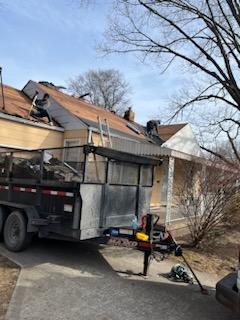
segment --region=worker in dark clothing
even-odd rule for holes
[[[35,104],[34,102],[34,106],[36,110],[37,111],[31,111],[30,115],[35,116],[40,118],[44,117],[47,117],[50,125],[53,125],[52,119],[48,111],[49,107],[50,107],[49,94],[45,93],[42,99],[36,99]]]
[[[160,121],[158,120],[151,120],[147,122],[147,124],[146,129],[149,136],[151,137],[155,135],[158,136],[158,127],[160,123]]]

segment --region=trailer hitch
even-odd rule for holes
[[[137,250],[144,252],[143,266],[143,270],[142,275],[147,276],[149,267],[151,260],[155,259],[157,262],[161,262],[171,254],[175,254],[175,256],[182,257],[184,261],[192,273],[200,289],[202,294],[208,294],[208,291],[204,288],[193,270],[183,254],[182,248],[175,240],[172,234],[165,226],[161,225],[157,225],[158,219],[159,218],[155,219],[155,216],[151,214],[147,214],[142,220],[142,226],[136,229],[126,228],[110,228],[104,231],[104,234],[107,238],[107,244],[115,246],[131,248]]]

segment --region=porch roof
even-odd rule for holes
[[[114,148],[118,150],[135,154],[139,155],[143,155],[157,157],[172,157],[184,160],[197,162],[200,163],[207,163],[208,160],[202,157],[200,157],[192,155],[165,147],[148,143],[140,143],[133,141],[124,141],[124,143],[122,143],[121,139],[112,137]]]

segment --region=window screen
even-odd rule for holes
[[[130,163],[126,163],[117,161],[113,161],[109,163],[111,167],[110,176],[110,183],[114,184],[125,185],[138,185],[139,167],[139,165]]]
[[[142,165],[141,168],[141,185],[144,186],[152,186],[153,170],[151,169],[153,169],[151,165]]]

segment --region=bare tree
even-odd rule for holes
[[[116,15],[112,17],[106,35],[106,42],[101,48],[104,52],[131,53],[138,53],[144,60],[148,59],[160,68],[162,73],[173,64],[178,63],[187,68],[196,79],[195,91],[186,89],[182,99],[178,99],[175,105],[174,117],[186,109],[200,106],[211,107],[214,112],[214,125],[217,132],[221,132],[221,138],[226,139],[231,147],[235,157],[234,162],[240,163],[239,139],[240,119],[240,90],[239,86],[240,56],[240,0],[119,0],[115,2]],[[202,146],[207,152],[213,151],[207,146]],[[219,154],[214,150],[216,157]]]
[[[69,79],[69,91],[75,95],[81,96],[89,93],[91,103],[117,113],[122,114],[124,110],[128,107],[130,102],[129,98],[130,88],[129,84],[124,80],[123,75],[119,71],[112,69],[106,70],[91,70],[82,75],[80,75],[73,79]]]
[[[181,169],[184,171],[182,176],[183,178],[177,190],[177,196],[181,215],[186,218],[187,223],[190,233],[192,245],[195,246],[199,244],[204,238],[210,232],[225,220],[228,213],[228,208],[235,194],[239,191],[239,187],[237,184],[237,177],[240,178],[238,171],[226,166],[221,165],[215,160],[203,165],[197,164],[192,162],[187,164],[183,164]]]

